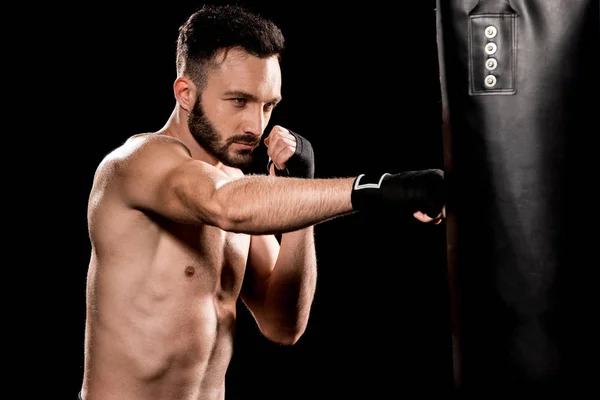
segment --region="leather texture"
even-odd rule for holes
[[[453,309],[453,330],[455,338],[455,374],[458,387],[484,393],[526,388],[545,389],[591,385],[594,379],[588,362],[595,363],[593,348],[599,340],[590,333],[598,303],[597,284],[591,277],[597,266],[598,232],[589,222],[598,212],[598,197],[593,194],[598,183],[597,172],[596,138],[598,134],[600,65],[599,0],[437,0],[438,45],[443,111],[444,156],[448,189],[448,261]]]

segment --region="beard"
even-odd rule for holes
[[[235,168],[243,169],[247,168],[252,164],[254,153],[256,146],[251,149],[231,150],[231,147],[234,142],[254,145],[258,145],[258,138],[254,135],[236,135],[231,137],[224,141],[222,136],[218,131],[210,120],[206,116],[199,97],[188,117],[188,126],[192,135],[200,146],[210,154],[225,165]]]

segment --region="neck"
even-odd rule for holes
[[[206,152],[204,148],[200,146],[191,133],[187,124],[187,120],[189,113],[178,104],[177,103],[166,123],[158,132],[156,133],[173,137],[183,142],[190,151],[194,159],[203,161],[217,167],[221,167],[222,163]]]

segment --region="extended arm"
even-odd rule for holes
[[[130,207],[153,212],[179,222],[209,224],[227,231],[259,235],[295,231],[352,212],[351,195],[353,178],[317,179],[313,180],[264,176],[250,176],[233,178],[216,168],[192,158],[185,147],[175,139],[163,136],[154,136],[145,138],[131,139],[122,151],[124,155],[116,167],[119,171],[122,190]]]

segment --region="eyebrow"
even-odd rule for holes
[[[249,99],[247,100],[258,102],[259,100],[256,96],[241,90],[231,90],[229,91],[225,91],[223,94],[228,97],[235,97]],[[281,97],[275,97],[267,102],[278,103],[283,99]]]

